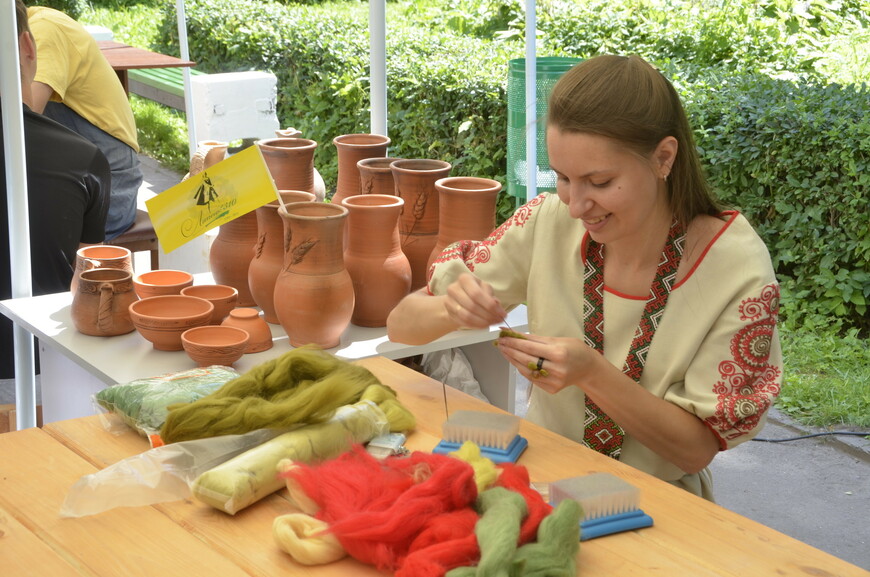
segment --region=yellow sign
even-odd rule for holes
[[[202,171],[146,201],[148,212],[162,249],[168,253],[213,228],[230,221],[276,199],[278,193],[258,146],[254,145]]]

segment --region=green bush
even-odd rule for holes
[[[65,13],[72,18],[77,20],[87,8],[88,4],[88,0],[25,0],[26,6],[43,6],[55,9]]]

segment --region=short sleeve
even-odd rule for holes
[[[780,391],[782,380],[782,355],[776,326],[779,306],[779,286],[774,282],[739,294],[723,310],[702,344],[686,373],[684,381],[672,384],[664,398],[698,416],[717,435],[722,451],[755,437],[764,425],[766,414]]]

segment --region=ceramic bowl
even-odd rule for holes
[[[234,287],[228,285],[212,284],[205,285],[195,285],[183,288],[180,293],[182,295],[198,297],[212,302],[215,308],[209,325],[219,325],[223,320],[237,304],[238,300],[238,290]]]
[[[270,349],[273,345],[271,328],[260,314],[258,310],[251,308],[236,308],[223,320],[222,326],[232,326],[246,330],[250,337],[245,353],[255,353],[264,351]]]
[[[217,326],[209,325],[188,329],[181,334],[183,347],[189,357],[201,367],[216,365],[230,366],[243,355],[249,339],[249,335],[245,330],[230,326]]]
[[[133,281],[135,290],[140,299],[163,295],[178,295],[183,288],[193,285],[194,280],[192,274],[186,271],[166,269],[157,269],[134,276]]]
[[[181,335],[186,330],[194,327],[207,325],[213,313],[214,306],[211,302],[197,297],[182,295],[162,295],[147,298],[131,303],[129,307],[130,316],[137,331],[158,350],[179,351],[183,349]]]

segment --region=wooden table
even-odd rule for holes
[[[78,519],[61,519],[57,514],[68,489],[78,478],[148,448],[144,439],[131,432],[117,436],[104,431],[97,417],[86,417],[0,435],[0,565],[3,577],[50,576],[236,577],[292,575],[320,576],[381,575],[376,570],[350,559],[319,567],[301,567],[274,545],[270,531],[275,517],[293,510],[281,491],[231,517],[191,499],[150,506],[121,508]],[[543,482],[599,471],[613,472],[642,489],[641,507],[655,519],[654,527],[582,542],[578,556],[578,576],[746,577],[755,575],[869,577],[867,571],[599,454],[525,421],[520,431],[531,443],[519,462],[529,469],[532,481]],[[416,450],[430,450],[438,441],[444,413],[441,384],[380,356],[357,361],[399,392],[399,399],[418,417],[418,429],[408,437],[408,446]],[[500,411],[456,390],[447,389],[449,411],[464,409]]]
[[[116,72],[121,83],[125,90],[129,94],[128,70],[135,69],[191,67],[195,66],[195,62],[178,58],[112,41],[97,41],[98,45],[109,63]]]

